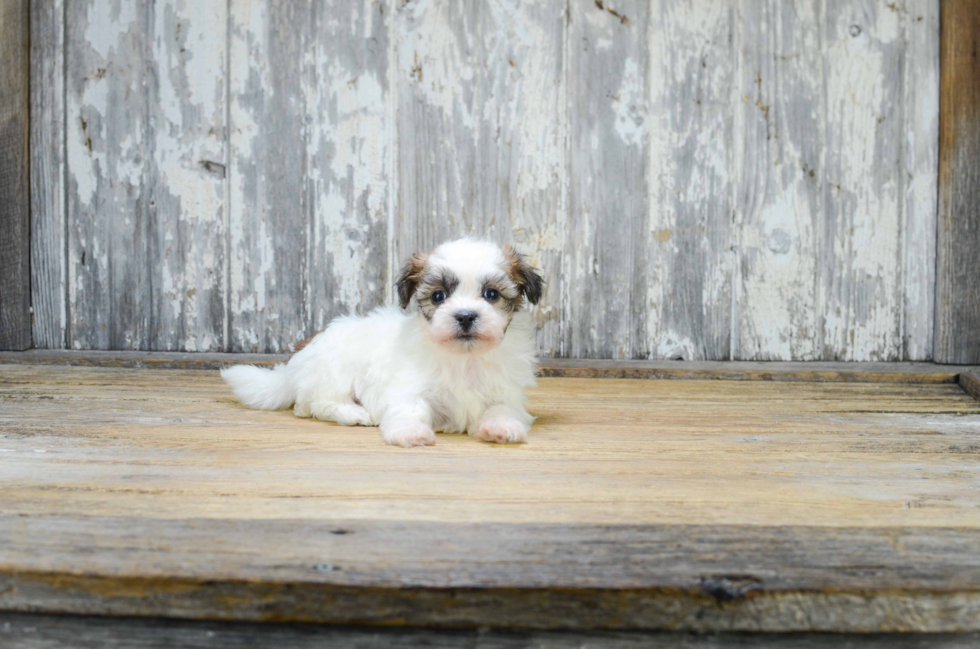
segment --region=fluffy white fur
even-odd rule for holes
[[[527,412],[525,390],[535,384],[535,361],[530,318],[520,307],[525,298],[535,302],[540,289],[540,277],[524,263],[523,269],[534,276],[522,276],[518,268],[524,257],[486,242],[466,239],[443,244],[428,256],[417,255],[404,270],[398,288],[403,302],[413,306],[407,314],[396,307],[380,307],[365,317],[339,317],[284,364],[269,370],[251,366],[234,366],[220,372],[241,403],[258,409],[280,409],[292,406],[296,416],[317,418],[345,425],[380,426],[385,442],[406,447],[435,444],[435,432],[466,433],[492,443],[525,442],[533,417]],[[490,277],[503,295],[496,301],[486,299]],[[459,313],[476,316],[469,330],[464,331]]]

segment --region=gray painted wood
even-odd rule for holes
[[[247,0],[154,4],[89,0],[68,5],[65,134],[58,134],[58,36],[45,36],[36,46],[35,77],[47,102],[36,102],[35,329],[43,346],[86,348],[283,352],[340,313],[362,313],[391,299],[391,280],[406,256],[450,237],[469,233],[515,244],[543,268],[549,286],[536,315],[539,354],[570,357],[781,360],[929,360],[933,345],[938,135],[938,0],[720,3],[704,0],[449,3]],[[67,205],[58,206],[58,165],[65,165]],[[42,154],[64,137],[67,160]],[[58,242],[60,213],[65,213],[67,240]]]
[[[534,310],[540,351],[548,356],[562,353],[559,332],[565,219],[562,200],[564,165],[563,63],[565,3],[559,0],[523,1],[461,3],[397,2],[394,27],[397,86],[398,208],[392,223],[392,265],[397,266],[416,250],[426,250],[451,237],[475,236],[515,245],[545,271],[545,295]]]
[[[64,64],[65,4],[63,0],[52,0],[45,2],[33,2],[31,8],[31,295],[33,314],[33,345],[39,348],[62,348],[66,345],[67,327],[67,276],[65,202],[65,142],[64,137],[65,103]]]
[[[224,281],[226,250],[225,212],[227,87],[226,82],[226,31],[218,27],[227,24],[227,5],[222,3],[169,0],[152,3],[146,25],[144,97],[145,109],[144,152],[142,186],[145,246],[144,327],[139,344],[150,350],[217,351],[224,347]]]
[[[844,360],[899,360],[902,354],[901,321],[903,307],[901,273],[904,255],[901,247],[906,175],[902,153],[903,139],[901,68],[903,49],[902,8],[895,4],[838,0],[826,3],[823,19],[825,135],[823,173],[824,220],[819,261],[823,357]]]
[[[647,252],[639,251],[634,262],[634,288],[631,307],[633,337],[630,354],[635,358],[697,359],[730,358],[734,232],[733,118],[732,103],[737,57],[734,35],[737,9],[729,3],[663,1],[653,4],[645,41],[649,50],[649,123],[645,126],[650,142],[650,166],[648,173],[649,216],[640,212],[633,230]]]
[[[720,634],[702,635],[666,632],[607,632],[452,630],[401,628],[394,629],[300,625],[204,622],[158,618],[117,618],[98,616],[62,616],[35,614],[0,613],[0,640],[7,649],[169,649],[246,649],[278,646],[293,649],[373,649],[379,647],[398,649],[425,647],[437,649],[575,649],[596,648],[623,649],[738,649],[748,647],[782,649],[969,649],[980,643],[980,634],[805,634]]]
[[[78,349],[146,349],[145,340],[149,294],[147,279],[146,229],[150,199],[143,179],[152,163],[147,145],[147,60],[149,8],[145,3],[131,1],[114,4],[90,0],[66,3],[66,119],[68,252],[69,346]]]
[[[735,131],[737,188],[737,261],[733,358],[763,360],[790,358],[812,360],[821,358],[821,323],[818,293],[820,228],[822,223],[823,108],[822,57],[809,54],[821,50],[822,2],[774,2],[743,2],[743,14],[736,38],[741,56],[737,86]]]
[[[965,363],[980,362],[980,203],[980,96],[980,3],[976,0],[942,3],[942,24],[941,136],[940,145],[938,243],[935,315],[935,358],[944,362]]]
[[[384,300],[390,275],[387,268],[389,119],[387,105],[388,61],[386,4],[371,2],[321,1],[301,4],[275,0],[256,2],[234,0],[231,4],[230,80],[231,84],[230,285],[228,348],[232,351],[285,351],[338,315],[366,311]]]
[[[905,236],[903,337],[904,359],[931,359],[934,345],[934,319],[938,193],[939,115],[939,90],[940,58],[939,54],[940,6],[935,0],[907,0],[905,22],[907,49],[904,55],[904,66],[905,162],[906,174]]]
[[[642,283],[647,258],[645,226],[650,210],[647,177],[650,167],[650,83],[648,77],[652,65],[646,39],[651,13],[649,4],[643,0],[609,3],[570,2],[567,91],[569,153],[568,158],[568,245],[564,267],[563,342],[565,355],[588,358],[631,358],[634,334],[631,314],[634,288]]]
[[[0,349],[22,350],[31,347],[29,240],[29,80],[30,74],[29,55],[30,29],[28,0],[10,0],[0,5],[0,93],[0,233]]]

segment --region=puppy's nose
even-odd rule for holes
[[[472,327],[478,316],[475,312],[469,311],[459,311],[454,316],[455,318],[464,332],[468,332]]]

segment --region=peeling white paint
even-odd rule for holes
[[[286,9],[263,0],[140,3],[89,0],[74,10],[64,117],[70,212],[66,291],[78,348],[109,344],[100,332],[126,291],[155,291],[152,318],[136,309],[112,343],[142,346],[149,335],[168,348],[219,349],[233,339],[254,350],[277,350],[339,312],[365,309],[390,289],[383,285],[416,240],[459,233],[483,234],[515,243],[546,271],[550,291],[535,313],[542,351],[598,349],[617,356],[717,355],[728,339],[732,357],[780,359],[840,358],[863,360],[930,357],[932,341],[938,110],[938,0],[861,5],[840,1],[730,5],[709,0],[627,0],[597,5],[555,3],[495,0],[474,6],[419,0],[410,3],[330,0]],[[294,167],[300,195],[294,207],[308,231],[289,233],[306,253],[301,298],[272,283],[298,259],[267,212],[284,161],[268,159],[269,143],[279,137],[268,112],[273,98],[302,121]],[[272,58],[298,44],[299,75],[285,81]],[[141,231],[153,209],[157,250],[137,238],[128,251],[124,233]],[[215,295],[232,324],[213,322]],[[124,272],[131,261],[148,279]]]

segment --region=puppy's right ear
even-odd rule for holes
[[[396,284],[400,305],[402,309],[406,308],[419,285],[421,281],[427,261],[428,255],[423,253],[415,253],[409,260],[403,268]]]

